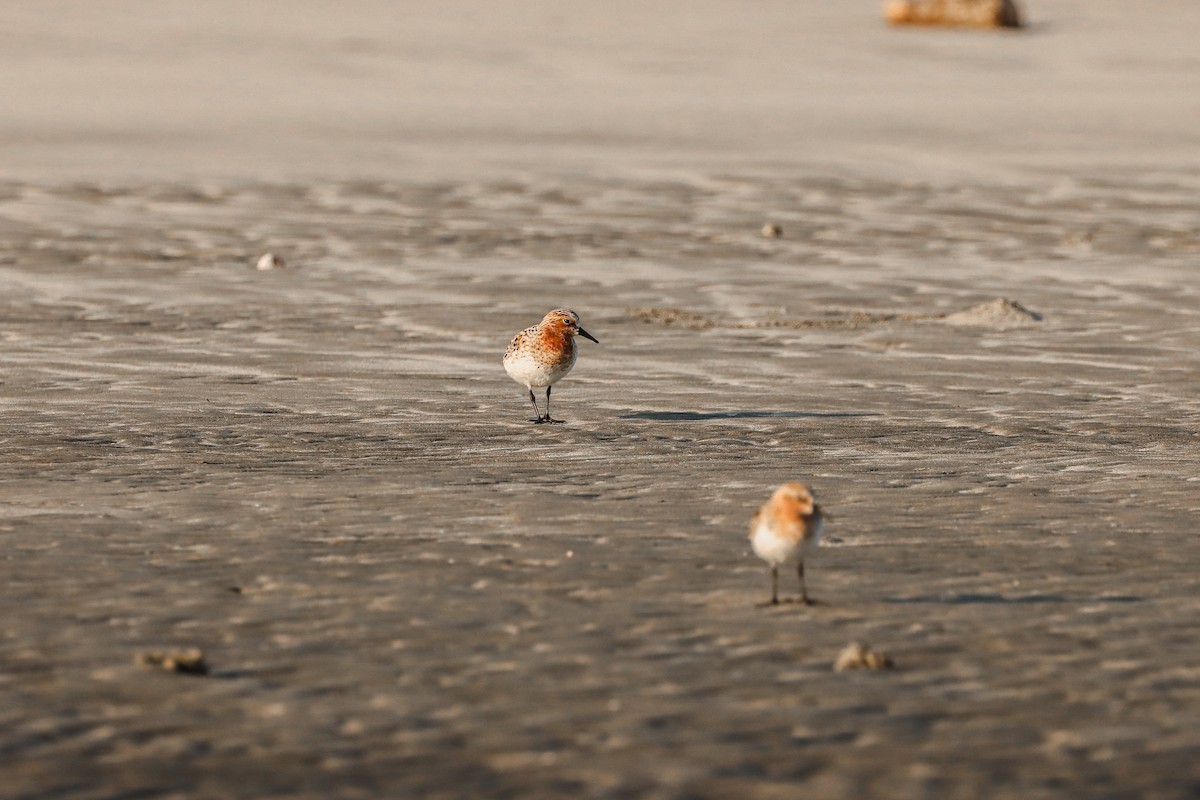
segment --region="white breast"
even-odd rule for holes
[[[538,360],[528,353],[519,354],[505,359],[504,364],[506,371],[516,382],[531,389],[548,387],[565,377],[574,366],[578,352],[572,352],[570,358],[556,363]]]
[[[796,563],[804,558],[808,548],[816,546],[819,542],[823,527],[823,521],[818,520],[810,530],[808,536],[796,541],[778,534],[765,522],[761,522],[757,525],[751,538],[752,548],[756,555],[773,566],[783,564]]]

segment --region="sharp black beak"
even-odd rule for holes
[[[579,334],[596,343],[599,344],[598,340],[585,330],[581,327],[577,328]]]

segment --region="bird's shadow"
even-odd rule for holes
[[[1113,595],[1089,598],[1070,597],[1058,594],[1034,594],[1015,596],[1009,596],[993,593],[958,593],[939,595],[921,595],[909,597],[893,597],[885,598],[884,602],[902,604],[1011,604],[1015,605],[1030,604],[1046,604],[1091,602],[1114,603],[1133,603],[1145,601],[1143,597],[1127,595]]]
[[[808,412],[786,411],[738,411],[716,412],[669,412],[641,411],[622,415],[619,419],[634,419],[658,421],[706,421],[728,419],[766,419],[773,418],[788,419],[811,418],[840,418],[880,416],[876,413],[866,412]]]

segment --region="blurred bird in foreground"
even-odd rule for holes
[[[753,551],[771,566],[772,594],[769,605],[778,605],[778,566],[796,563],[800,589],[799,602],[808,605],[816,602],[807,595],[805,583],[804,560],[808,550],[818,545],[823,529],[824,517],[809,488],[803,483],[785,483],[777,488],[768,501],[761,506],[752,518],[749,536]]]

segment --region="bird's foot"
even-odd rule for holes
[[[547,421],[544,417],[540,417],[528,420],[536,424],[543,424]]]
[[[779,605],[779,602],[777,598],[773,598],[769,600],[757,603],[755,605],[756,608],[768,608]]]
[[[554,419],[548,416],[542,418],[542,422],[552,424],[563,424],[566,422],[563,420]]]
[[[823,604],[815,598],[804,596],[789,598],[785,599],[785,603],[802,605],[807,606],[814,606]]]

